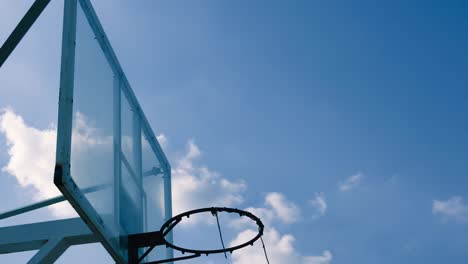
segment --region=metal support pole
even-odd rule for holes
[[[65,239],[68,245],[75,245],[99,242],[94,233],[91,232],[81,218],[73,218],[71,219],[67,219],[14,226],[4,227],[0,228],[0,254],[4,254],[18,252],[40,249],[50,241],[53,239]],[[52,241],[41,254],[47,255],[46,252],[48,252],[47,248],[54,249]]]
[[[18,24],[5,42],[0,49],[0,67],[2,66],[19,43],[29,30],[46,7],[49,4],[50,0],[36,0],[21,20]]]
[[[164,181],[165,211],[165,219],[166,221],[172,218],[172,208],[171,177],[171,167],[167,164],[166,169],[165,167]],[[166,255],[170,258],[174,258],[173,252],[172,248],[167,247],[166,250]],[[171,243],[173,243],[173,235],[172,230],[167,236],[167,240]]]
[[[56,238],[53,238],[47,241],[40,249],[28,262],[28,264],[35,264],[54,263],[66,250],[70,245],[66,241],[64,237],[60,237]]]
[[[113,110],[114,116],[113,121],[114,131],[113,135],[114,149],[114,182],[113,180],[114,188],[114,218],[116,222],[116,227],[120,229],[120,199],[121,177],[121,171],[122,167],[121,156],[122,151],[121,144],[121,91],[120,87],[121,83],[120,79],[120,75],[116,74],[114,77],[114,97]]]
[[[141,126],[140,109],[136,108],[131,110],[133,110],[133,146],[133,152],[134,166],[136,179],[135,183],[141,191],[140,198],[138,202],[140,219],[135,219],[135,221],[138,221],[138,233],[146,232],[146,195],[144,189],[143,183],[142,160],[142,141],[141,137],[142,133]],[[136,252],[138,252],[137,257],[142,251],[141,249]]]
[[[64,201],[66,200],[64,196],[57,196],[52,198],[39,202],[29,205],[12,210],[6,212],[0,213],[0,220],[14,216],[21,214],[38,209]]]
[[[142,153],[141,126],[140,117],[138,109],[133,109],[133,153],[135,174],[136,174],[137,180],[136,184],[141,187],[142,187],[143,183],[142,178]]]

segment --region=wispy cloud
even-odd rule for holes
[[[232,181],[222,177],[216,172],[209,169],[208,167],[196,164],[197,159],[199,159],[202,153],[197,145],[193,141],[189,141],[187,147],[186,153],[183,157],[176,161],[172,171],[173,185],[173,201],[174,215],[185,211],[202,207],[219,206],[236,206],[242,203],[244,199],[242,194],[247,187],[246,183],[242,180]]]
[[[163,149],[166,150],[168,147],[168,140],[166,136],[164,135],[166,134],[161,134],[157,136],[157,139]]]
[[[5,109],[0,112],[0,132],[5,136],[8,147],[9,160],[2,170],[15,177],[21,187],[33,187],[32,199],[36,201],[60,195],[59,191],[53,184],[53,170],[55,162],[56,128],[38,129],[29,125],[11,109]],[[201,151],[193,141],[189,141],[186,154],[176,161],[172,172],[173,182],[173,203],[174,213],[178,213],[192,209],[209,206],[238,206],[243,200],[242,192],[246,189],[246,184],[242,180],[232,181],[222,177],[217,173],[204,166],[197,166],[196,161],[201,155]],[[81,165],[72,167],[72,173],[83,175],[76,170],[85,170],[93,165],[94,160],[87,158],[91,148],[93,154],[105,155],[112,146],[112,141],[111,137],[96,136],[96,129],[90,126],[90,122],[84,115],[77,113],[74,122],[73,134],[74,160]],[[66,203],[51,207],[52,213],[57,216],[64,217],[75,215],[74,210]],[[158,139],[163,147],[167,148],[167,138],[163,135],[159,135]],[[284,214],[288,208],[287,204],[277,210]]]
[[[327,250],[325,250],[321,256],[313,256],[305,257],[303,263],[308,264],[327,264],[331,263],[333,257],[331,252]]]
[[[455,196],[445,201],[438,200],[434,200],[432,206],[432,210],[433,214],[442,216],[446,220],[454,220],[458,222],[468,222],[468,206],[464,204],[463,198],[459,196]]]
[[[364,174],[360,173],[357,173],[353,175],[344,180],[339,182],[338,185],[339,190],[343,192],[349,191],[359,186],[361,183],[364,177]]]
[[[276,192],[272,192],[267,194],[265,198],[265,204],[271,207],[277,217],[282,221],[286,223],[292,223],[297,221],[300,217],[300,211],[299,207],[292,202],[288,201],[284,195],[280,193]]]
[[[324,193],[316,193],[314,199],[313,197],[310,201],[309,199],[309,204],[317,211],[313,214],[313,218],[317,218],[324,215],[326,212],[328,206],[326,200]]]
[[[56,128],[38,129],[28,125],[22,118],[10,109],[0,111],[0,132],[5,136],[8,147],[9,161],[2,169],[15,177],[21,187],[33,187],[33,200],[40,200],[61,194],[52,183],[53,167],[55,160]],[[218,173],[203,165],[198,165],[198,161],[202,155],[202,151],[193,141],[189,141],[184,155],[180,158],[175,160],[172,173],[173,181],[173,202],[174,214],[195,208],[211,206],[238,206],[244,202],[243,193],[248,185],[242,180],[233,181],[223,177]],[[275,225],[280,224],[291,225],[301,219],[301,209],[283,194],[275,191],[265,194],[263,207],[250,207],[246,210],[258,215],[266,225],[263,237],[268,249],[271,263],[291,263],[330,264],[333,256],[327,249],[320,255],[303,255],[295,248],[293,235],[280,233]],[[112,145],[112,139],[105,137],[98,137],[86,117],[79,115],[75,117],[74,135],[74,142],[77,146],[79,155],[85,154],[88,147],[98,146],[106,149]],[[232,255],[233,263],[239,264],[250,263],[259,263],[265,259],[260,243],[256,244]],[[233,221],[228,227],[242,231],[229,243],[233,245],[242,242],[256,232],[248,221]],[[62,203],[55,206],[49,207],[53,215],[61,217],[76,215],[73,209],[66,203]],[[319,192],[311,202],[320,214],[325,213],[327,207],[324,195]],[[168,147],[168,139],[161,134],[158,138],[164,148]],[[191,221],[196,224],[201,222]]]
[[[15,177],[19,185],[23,187],[32,187],[33,193],[30,194],[35,202],[36,201],[60,195],[59,191],[53,184],[53,171],[55,160],[56,128],[50,128],[41,130],[27,125],[24,121],[22,117],[16,114],[10,109],[3,109],[0,113],[0,132],[5,136],[7,144],[9,159],[7,164],[1,169]],[[50,207],[54,215],[61,217],[75,215],[74,210],[66,203],[61,203],[54,206]]]
[[[284,194],[276,192],[272,192],[265,195],[264,207],[250,207],[245,210],[257,215],[265,225],[265,229],[263,239],[265,243],[270,263],[313,264],[326,264],[331,263],[332,255],[329,250],[325,250],[322,255],[304,255],[299,252],[294,245],[295,237],[290,234],[281,234],[277,227],[278,224],[285,224],[290,225],[300,220],[301,216],[300,208],[294,203],[288,200]],[[261,263],[266,262],[261,243],[257,242],[253,246],[247,247],[239,251],[234,252],[232,256],[233,263],[237,264],[256,263]],[[239,220],[233,220],[230,226],[242,230],[230,243],[230,246],[238,245],[254,237],[258,232],[252,225],[251,221]]]
[[[264,200],[264,207],[250,207],[243,209],[252,213],[260,218],[266,226],[271,226],[276,223],[287,224],[292,224],[299,221],[301,217],[301,211],[299,207],[293,202],[288,200],[284,194],[277,192],[266,193]],[[238,229],[241,229],[245,227],[250,227],[251,221],[245,218],[239,218],[231,222],[231,226]]]
[[[203,153],[193,141],[189,141],[185,155],[177,161],[173,171],[173,200],[175,212],[180,212],[195,208],[211,206],[236,206],[244,202],[243,193],[247,186],[244,181],[231,181],[222,177],[217,173],[212,171],[205,166],[195,165]],[[303,255],[294,246],[295,237],[290,234],[281,234],[274,225],[279,224],[293,224],[301,219],[301,212],[300,207],[286,197],[282,192],[271,192],[266,194],[264,198],[263,207],[251,207],[244,209],[256,215],[263,221],[266,227],[263,238],[267,246],[271,263],[312,264],[327,264],[331,262],[332,256],[328,250],[317,256]],[[265,259],[260,242],[233,253],[232,258],[234,264],[257,263],[263,263]],[[248,219],[242,218],[233,218],[228,226],[230,229],[242,231],[230,242],[230,246],[241,244],[255,236],[257,232]],[[189,222],[198,225],[200,221],[194,219]],[[199,219],[205,222],[207,219]]]
[[[332,260],[332,254],[329,250],[324,251],[322,255],[312,256],[313,255],[305,256],[300,254],[294,246],[295,238],[289,234],[282,235],[274,228],[265,230],[263,239],[264,239],[266,248],[270,263],[275,264],[285,263],[294,264],[329,264]],[[252,246],[246,247],[239,251],[235,251],[232,256],[233,263],[238,264],[265,263],[265,257],[261,243],[256,243]],[[240,233],[234,240],[230,242],[230,246],[238,245],[254,237],[258,233],[254,230],[249,229]]]

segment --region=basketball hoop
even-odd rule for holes
[[[249,245],[253,246],[254,243],[263,236],[264,229],[264,225],[260,219],[252,213],[242,210],[234,208],[218,207],[212,207],[208,208],[204,208],[188,211],[175,216],[170,219],[163,224],[160,230],[155,232],[138,234],[129,236],[129,264],[140,264],[148,254],[157,246],[164,245],[175,250],[179,251],[183,254],[187,253],[191,253],[192,255],[156,261],[151,262],[147,262],[144,264],[149,264],[164,263],[168,262],[188,259],[198,257],[205,255],[224,253],[233,253],[233,252]],[[175,245],[171,242],[167,241],[165,237],[175,226],[181,222],[184,217],[188,218],[192,215],[202,213],[209,212],[216,216],[219,230],[218,213],[230,213],[239,214],[240,217],[246,217],[255,222],[258,227],[258,234],[247,242],[231,247],[225,248],[220,230],[220,236],[223,248],[210,250],[183,248],[183,247]],[[138,257],[138,248],[149,247],[144,254]]]

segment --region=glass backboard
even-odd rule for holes
[[[171,171],[170,166],[137,100],[97,17],[89,0],[65,0],[60,92],[56,160],[56,170],[54,182],[94,233],[98,236],[101,242],[117,263],[128,263],[127,240],[128,235],[159,230],[164,221],[171,217]],[[155,250],[147,257],[147,261],[172,258],[172,249]]]

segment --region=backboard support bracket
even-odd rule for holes
[[[4,254],[28,251],[31,250],[40,250],[26,263],[30,264],[49,263],[54,263],[70,246],[86,244],[99,242],[95,234],[91,232],[81,218],[68,219],[35,223],[13,226],[4,227],[0,228],[0,254]]]
[[[0,49],[0,68],[8,58],[13,51],[29,30],[47,6],[51,0],[36,0],[32,5],[24,16],[7,39]]]

